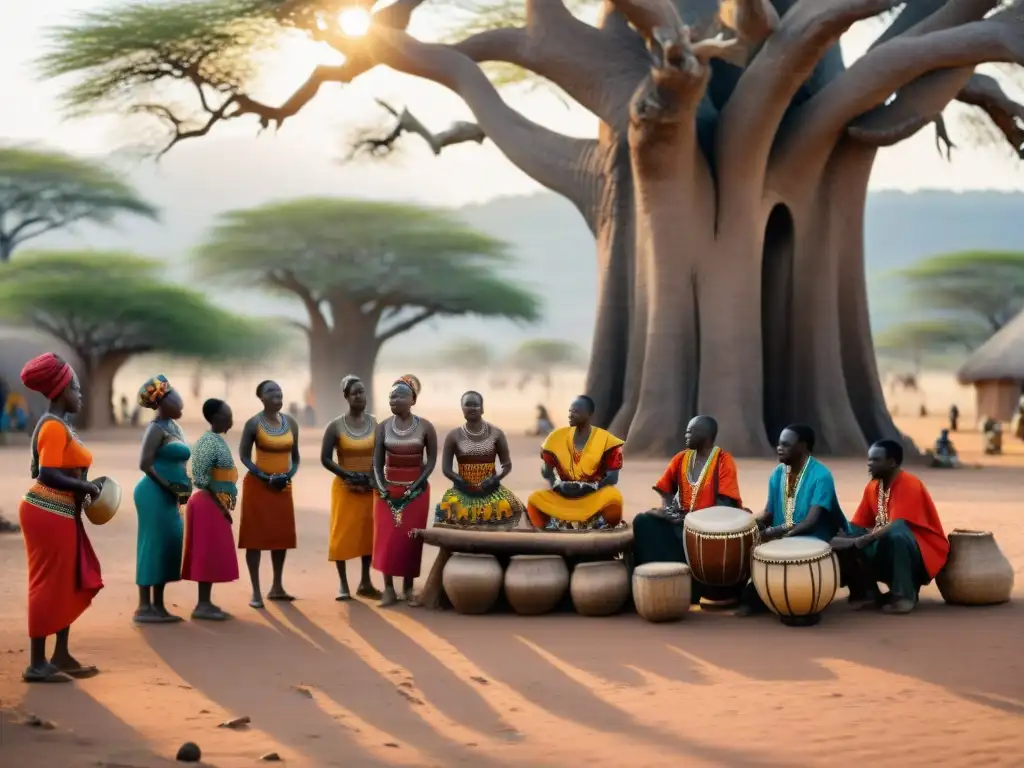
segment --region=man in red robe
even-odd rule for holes
[[[849,527],[851,532],[841,534],[830,542],[838,556],[849,586],[851,602],[864,602],[868,605],[880,605],[885,612],[893,614],[910,613],[916,605],[920,588],[930,582],[945,565],[949,551],[949,545],[933,500],[920,479],[902,469],[903,448],[897,441],[880,439],[868,451],[868,469],[871,477]],[[891,590],[883,596],[877,587],[878,582],[886,584]]]

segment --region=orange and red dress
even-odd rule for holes
[[[19,504],[19,517],[24,537],[28,563],[28,630],[31,638],[44,638],[68,627],[86,610],[103,585],[100,564],[82,524],[82,499],[73,492],[54,489],[37,480]],[[44,418],[32,440],[32,474],[35,479],[41,468],[77,471],[84,480],[92,462],[92,455],[67,424],[55,417]]]

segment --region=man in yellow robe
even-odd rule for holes
[[[624,441],[590,423],[595,407],[590,397],[581,394],[571,405],[569,415],[570,426],[556,429],[547,436],[541,450],[542,474],[551,488],[536,491],[529,496],[527,507],[528,516],[535,528],[543,530],[575,530],[616,526],[622,521],[623,497],[615,486],[623,463],[622,448]]]

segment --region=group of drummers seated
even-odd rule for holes
[[[659,507],[635,516],[632,567],[658,562],[687,563],[687,551],[702,546],[701,542],[731,538],[730,525],[738,537],[748,529],[751,541],[763,543],[798,538],[838,557],[840,582],[849,589],[849,602],[895,614],[909,614],[916,605],[920,588],[928,584],[945,565],[950,547],[934,504],[922,481],[902,468],[904,448],[894,440],[879,440],[868,449],[869,479],[851,521],[842,512],[831,472],[813,456],[816,433],[807,425],[791,424],[780,433],[777,449],[779,463],[769,477],[767,502],[760,514],[743,507],[736,464],[731,455],[716,445],[718,425],[711,416],[697,416],[686,426],[685,450],[674,456],[654,488],[661,500]],[[543,473],[550,487],[530,495],[526,511],[534,527],[543,530],[590,530],[618,526],[623,516],[623,498],[615,487],[622,464],[622,440],[590,424],[594,402],[582,395],[570,409],[570,426],[553,431],[542,446]],[[766,610],[761,598],[748,580],[749,567],[743,564],[739,614],[746,615]],[[722,599],[712,578],[702,578],[693,562],[693,601]],[[749,550],[732,559],[748,561]],[[887,592],[879,591],[879,582],[889,587]]]

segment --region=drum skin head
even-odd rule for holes
[[[690,572],[690,568],[685,563],[665,562],[655,562],[641,565],[636,567],[634,571],[635,575],[641,578],[661,578],[679,576]]]
[[[756,521],[752,515],[744,510],[730,507],[719,506],[688,513],[684,519],[684,526],[696,532],[714,534],[739,533],[750,529],[756,525]]]
[[[768,542],[761,544],[754,549],[753,555],[755,559],[760,558],[767,560],[784,562],[789,561],[802,561],[826,557],[831,551],[831,547],[828,543],[813,537],[789,537]]]

